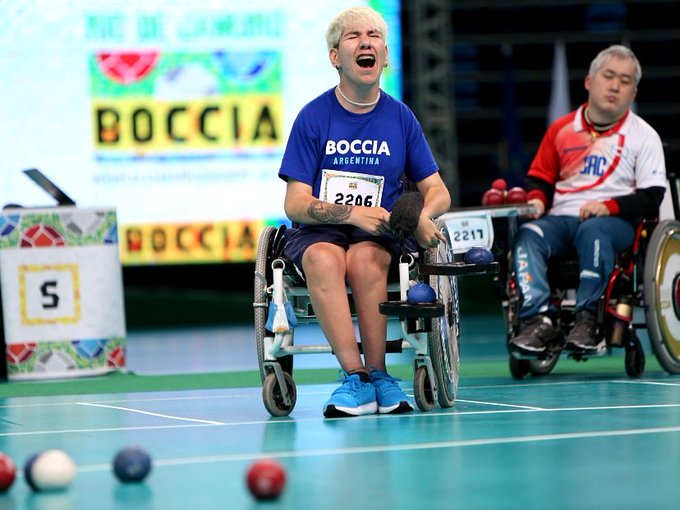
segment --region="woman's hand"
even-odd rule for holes
[[[415,233],[415,238],[420,246],[425,249],[437,247],[440,242],[446,242],[446,239],[442,233],[437,227],[433,220],[428,217],[427,215],[421,214]]]

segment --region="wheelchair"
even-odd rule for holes
[[[465,264],[441,242],[440,247],[402,255],[393,265],[388,283],[388,300],[379,304],[380,312],[388,317],[388,336],[391,330],[401,332],[387,339],[386,353],[413,352],[413,387],[415,403],[421,411],[430,411],[438,404],[443,409],[454,405],[458,386],[460,359],[459,353],[460,323],[459,295],[457,277],[498,272],[498,263],[482,264]],[[313,324],[317,322],[305,283],[292,264],[284,256],[285,240],[291,229],[285,225],[265,227],[259,238],[254,274],[254,321],[259,371],[262,385],[262,397],[265,408],[274,417],[288,416],[293,410],[297,400],[297,391],[294,377],[293,356],[304,354],[333,353],[325,338],[312,345],[295,345],[295,324]],[[428,283],[435,291],[436,299],[435,303],[408,303],[406,291],[416,282]],[[282,305],[290,319],[287,329],[272,327],[271,314],[280,312]],[[348,287],[348,298],[353,311],[351,291]],[[360,339],[357,347],[362,350]]]
[[[672,175],[668,195],[672,207],[666,207],[669,217],[664,219],[645,219],[638,223],[633,245],[627,250],[617,255],[614,268],[608,279],[606,289],[600,299],[594,331],[595,337],[604,348],[597,352],[568,351],[567,356],[577,361],[585,361],[591,357],[604,356],[619,348],[625,349],[624,366],[629,378],[638,378],[643,375],[646,362],[644,350],[637,334],[637,330],[646,329],[652,350],[663,369],[670,374],[680,374],[680,225],[678,209],[678,182]],[[519,331],[520,322],[518,315],[521,299],[513,268],[512,253],[508,251],[508,265],[505,281],[500,283],[504,293],[503,308],[506,327],[510,374],[519,381],[528,375],[542,376],[550,373],[565,352],[562,347],[565,342],[558,342],[548,346],[545,352],[535,356],[522,355],[511,347],[510,341]],[[551,309],[555,311],[554,322],[564,340],[575,323],[574,305],[579,272],[578,258],[572,257],[556,257],[549,261],[548,277],[551,287]]]

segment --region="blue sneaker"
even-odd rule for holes
[[[344,379],[341,386],[332,393],[331,397],[325,405],[323,411],[324,417],[334,417],[357,416],[376,413],[378,409],[376,398],[376,393],[373,384],[362,382],[358,374],[349,375],[343,371]]]
[[[414,406],[403,391],[398,384],[399,379],[392,377],[387,373],[377,369],[373,368],[369,371],[371,379],[375,388],[379,413],[384,414],[397,414],[411,412],[414,410]]]

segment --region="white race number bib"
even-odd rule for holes
[[[324,169],[322,172],[322,177],[320,191],[320,199],[326,202],[344,205],[374,207],[380,206],[384,184],[384,177],[380,176],[358,173]]]

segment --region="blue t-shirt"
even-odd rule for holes
[[[302,108],[293,125],[279,172],[279,177],[285,180],[290,177],[312,186],[314,197],[319,197],[323,169],[383,176],[384,186],[380,205],[387,210],[391,210],[397,197],[403,192],[402,175],[406,175],[412,182],[418,182],[437,172],[438,168],[418,121],[413,113],[406,105],[382,91],[380,100],[374,109],[368,113],[356,114],[348,111],[341,106],[332,88],[313,100]]]

